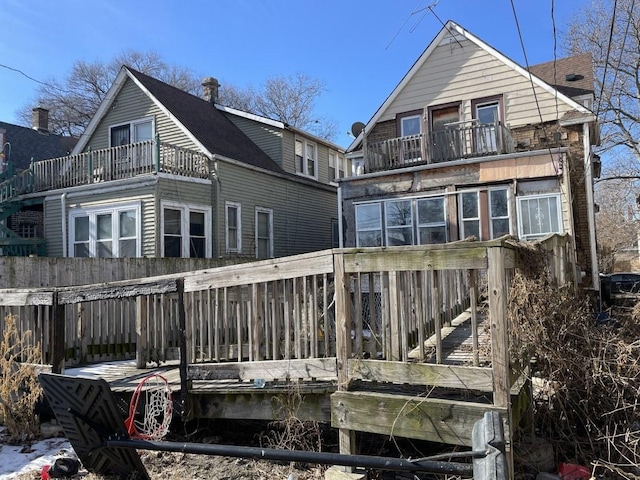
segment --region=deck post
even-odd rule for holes
[[[179,363],[180,385],[180,394],[181,410],[179,413],[184,420],[187,414],[188,387],[187,368],[189,360],[188,355],[186,324],[186,317],[184,295],[184,278],[176,279],[178,302],[178,312],[179,344],[180,356]]]
[[[149,358],[148,345],[148,324],[147,320],[148,312],[148,296],[141,295],[136,297],[136,323],[135,327],[136,337],[136,368],[140,369],[144,369]]]
[[[505,260],[506,249],[502,247],[487,247],[488,259],[488,294],[492,349],[493,391],[493,405],[506,408],[507,435],[509,443],[512,438],[512,419],[510,389],[510,374],[507,299],[508,290]],[[513,454],[509,447],[510,455]]]
[[[336,346],[338,391],[348,390],[349,386],[349,382],[348,361],[351,356],[352,345],[351,338],[351,305],[349,283],[349,276],[345,273],[344,262],[344,257],[342,253],[334,253],[334,260],[335,306],[336,328]],[[355,432],[343,428],[339,428],[339,448],[341,454],[355,454]],[[338,423],[343,419],[337,419]],[[348,469],[352,467],[344,467]]]
[[[58,292],[53,292],[53,299],[51,313],[51,321],[50,325],[51,333],[50,337],[51,341],[51,355],[52,373],[63,373],[65,357],[66,332],[65,323],[65,305],[59,303]]]

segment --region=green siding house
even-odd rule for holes
[[[337,180],[346,173],[344,152],[340,147],[275,121],[217,105],[217,81],[204,82],[204,98],[197,97],[130,68],[124,66],[86,130],[69,156],[36,161],[26,170],[0,185],[0,201],[30,198],[42,199],[43,227],[48,257],[229,257],[268,258],[302,253],[337,246]]]

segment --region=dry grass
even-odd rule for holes
[[[574,461],[591,466],[600,472],[613,474],[615,478],[640,479],[640,451],[638,447],[640,438],[640,306],[632,314],[622,313],[611,322],[597,322],[589,298],[574,293],[572,287],[557,287],[538,258],[536,264],[532,252],[523,251],[520,267],[515,276],[510,293],[509,308],[512,360],[533,358],[533,376],[543,379],[546,388],[537,390],[535,423],[537,434],[553,443],[558,461]]]
[[[5,326],[0,343],[0,422],[6,427],[10,443],[17,443],[34,438],[39,434],[39,423],[35,410],[35,406],[42,396],[42,390],[38,382],[34,365],[40,363],[40,347],[31,343],[31,331],[20,334],[16,325],[16,317],[10,313],[5,319]]]

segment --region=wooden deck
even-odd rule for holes
[[[327,421],[337,430],[341,453],[355,453],[355,431],[397,436],[471,446],[471,426],[489,410],[503,414],[509,441],[526,405],[526,386],[510,368],[507,305],[510,283],[517,264],[518,248],[507,238],[487,242],[462,242],[439,245],[329,250],[285,258],[102,284],[0,291],[0,307],[11,313],[18,307],[21,331],[34,330],[53,371],[58,373],[65,362],[107,354],[133,362],[100,365],[96,374],[108,381],[114,390],[125,396],[149,373],[160,371],[181,396],[181,413],[187,418],[234,418],[272,420],[291,415],[301,420]],[[573,247],[569,236],[552,236],[541,257],[562,284],[576,271],[572,262]],[[476,300],[484,298],[488,309],[479,311]],[[177,349],[181,362],[170,360]],[[122,326],[129,328],[129,335],[122,337]],[[150,360],[161,361],[159,369]],[[487,288],[480,291],[480,279]]]

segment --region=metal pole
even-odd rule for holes
[[[304,463],[323,464],[373,468],[382,470],[422,472],[462,475],[469,476],[473,475],[473,465],[469,463],[458,463],[441,461],[417,460],[361,455],[348,455],[325,452],[312,452],[229,445],[217,445],[193,443],[165,442],[124,439],[108,439],[105,446],[109,448],[114,447],[199,454],[249,458],[279,461],[291,461]],[[484,456],[485,451],[477,453]]]

